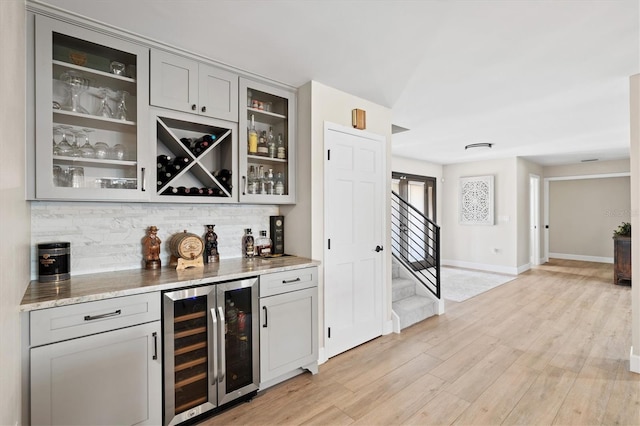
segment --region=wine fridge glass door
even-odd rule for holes
[[[218,404],[223,404],[253,391],[257,390],[259,377],[258,284],[257,278],[217,285],[217,308],[219,312],[219,316],[223,321],[224,327],[220,327],[223,332],[223,343],[219,346],[218,395]]]

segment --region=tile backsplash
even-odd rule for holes
[[[227,205],[124,203],[72,202],[31,202],[31,240],[32,244],[31,267],[31,279],[37,279],[37,244],[46,242],[67,241],[71,243],[71,275],[141,268],[143,259],[141,241],[150,225],[159,227],[158,236],[162,240],[161,259],[163,267],[169,263],[169,241],[172,235],[185,230],[202,236],[206,233],[205,225],[211,224],[215,225],[221,259],[241,257],[241,241],[245,228],[251,228],[256,236],[260,230],[269,230],[269,216],[279,214],[279,206],[267,205]]]

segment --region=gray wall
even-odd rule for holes
[[[569,257],[574,256],[590,258],[597,258],[601,261],[612,261],[613,249],[612,233],[621,222],[630,222],[630,177],[613,177],[609,178],[549,181],[549,247],[550,257]]]

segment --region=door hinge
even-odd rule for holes
[[[327,150],[327,160],[330,161],[330,150],[331,149]]]
[[[328,327],[328,338],[331,338],[331,329],[332,328]]]
[[[328,247],[329,251],[331,247],[331,243],[329,238],[328,240]]]

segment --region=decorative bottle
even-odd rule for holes
[[[255,127],[254,115],[252,113],[251,118],[251,127],[248,132],[248,153],[251,155],[256,155],[258,146],[258,134]]]
[[[255,244],[256,254],[261,257],[268,257],[271,253],[271,240],[267,236],[267,230],[260,230],[260,236],[256,239]]]
[[[286,150],[282,134],[278,134],[278,138],[276,147],[277,151],[277,158],[280,159],[286,159]]]
[[[245,234],[243,238],[243,251],[244,257],[251,259],[255,256],[254,247],[254,237],[252,236],[252,232],[250,228],[245,229]]]
[[[279,171],[276,176],[276,178],[274,188],[274,193],[277,195],[284,195],[284,181],[283,174]]]

